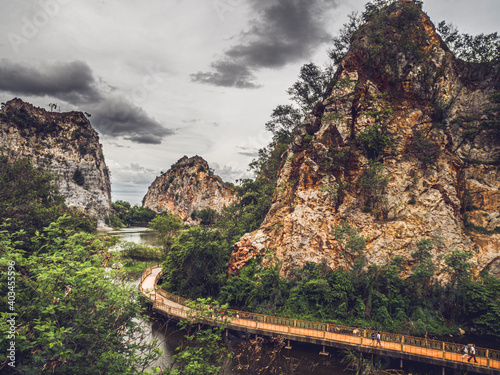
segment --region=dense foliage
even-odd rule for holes
[[[255,261],[243,268],[239,275],[231,277],[222,288],[219,298],[221,303],[227,303],[234,308],[274,315],[318,321],[327,321],[339,324],[416,335],[427,335],[434,336],[457,332],[459,327],[476,329],[482,334],[497,338],[500,333],[500,281],[486,273],[477,279],[472,279],[470,254],[453,251],[446,255],[447,272],[451,281],[446,284],[439,284],[434,277],[435,271],[429,252],[435,244],[429,239],[422,240],[413,256],[415,261],[410,278],[402,279],[402,259],[395,258],[385,266],[366,266],[363,255],[364,239],[351,227],[345,223],[336,228],[340,236],[345,255],[355,259],[353,268],[331,270],[326,264],[306,264],[303,268],[294,270],[293,277],[288,279],[280,278],[278,266],[263,267],[260,260]]]
[[[115,264],[114,255],[107,250],[111,243],[109,237],[98,237],[91,233],[94,227],[86,216],[65,208],[49,175],[35,169],[24,159],[9,163],[2,157],[0,161],[1,207],[3,221],[0,225],[0,336],[0,373],[40,374],[45,371],[57,374],[142,374],[158,355],[155,343],[145,344],[143,328],[137,318],[141,311],[136,288],[123,286],[123,281],[117,272],[107,270]],[[10,346],[15,346],[15,361],[6,357]],[[15,362],[16,373],[8,364]]]
[[[113,214],[105,218],[106,224],[114,228],[118,228],[134,226],[145,226],[157,215],[154,211],[146,207],[141,207],[137,205],[132,206],[129,202],[118,200],[113,202],[111,206]]]
[[[186,332],[185,339],[173,357],[172,363],[166,368],[162,370],[162,375],[196,375],[223,374],[223,366],[227,366],[229,360],[233,355],[223,343],[222,335],[229,321],[228,317],[222,313],[228,306],[221,306],[216,302],[209,298],[205,299],[199,299],[188,303],[189,310],[187,311],[188,319],[179,322],[179,326]],[[214,322],[212,326],[201,328],[200,324],[195,323],[199,320],[205,321],[210,320]]]

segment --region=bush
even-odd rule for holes
[[[356,136],[356,140],[359,144],[366,152],[367,156],[370,160],[375,160],[379,159],[382,155],[386,147],[392,146],[393,142],[391,137],[382,131],[379,125],[374,125],[369,127],[363,132]]]
[[[111,226],[109,227],[115,228],[117,229],[122,228],[125,226],[118,216],[115,215],[105,216],[105,221],[106,225]]]
[[[15,235],[16,239],[24,242],[23,247],[30,252],[33,247],[32,239],[37,230],[41,230],[59,217],[65,214],[70,218],[68,222],[71,226],[68,230],[77,230],[91,231],[95,230],[95,224],[89,216],[75,209],[68,209],[64,203],[64,197],[60,195],[57,188],[52,182],[53,176],[43,171],[36,169],[27,159],[20,159],[10,163],[6,157],[0,155],[0,218],[9,220],[10,229]]]
[[[209,226],[214,224],[218,215],[217,211],[211,208],[205,208],[207,209],[203,209],[196,213],[196,218],[199,218],[201,221],[201,225],[204,225]]]

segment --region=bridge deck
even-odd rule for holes
[[[483,348],[476,348],[477,358],[477,363],[468,362],[468,356],[462,357],[462,345],[444,342],[388,333],[382,333],[381,347],[370,337],[373,331],[340,326],[318,322],[310,322],[293,319],[282,318],[231,310],[227,310],[232,317],[229,324],[231,329],[269,336],[281,335],[288,339],[342,348],[349,348],[359,351],[390,356],[455,368],[473,372],[488,374],[500,374],[500,351]],[[161,266],[152,266],[145,270],[138,287],[153,304],[153,309],[165,315],[179,319],[186,318],[188,309],[185,305],[186,300],[157,288],[156,283],[161,275]]]

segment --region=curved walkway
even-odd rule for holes
[[[462,357],[462,349],[463,345],[388,333],[381,333],[382,341],[380,346],[376,346],[371,336],[374,331],[323,323],[276,317],[233,310],[227,310],[231,318],[228,328],[241,331],[269,336],[279,334],[290,340],[308,342],[328,346],[353,349],[354,350],[423,362],[475,372],[487,374],[500,374],[500,351],[484,348],[476,348],[477,359],[478,363],[467,362],[468,356]],[[138,288],[153,303],[153,309],[168,316],[180,319],[187,317],[186,299],[157,288],[156,283],[161,276],[161,270],[160,265],[150,266],[145,270]]]

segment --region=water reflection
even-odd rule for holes
[[[100,233],[119,237],[121,240],[129,242],[139,243],[148,245],[152,245],[157,239],[157,232],[153,231],[146,227],[133,227],[129,228],[124,228]]]

